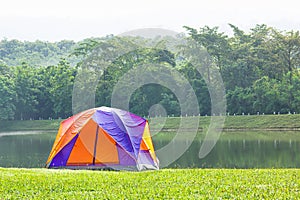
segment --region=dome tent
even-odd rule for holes
[[[159,169],[158,162],[154,149],[150,133],[148,121],[141,117],[133,114],[129,112],[114,108],[104,107],[100,107],[87,110],[77,114],[61,122],[57,135],[48,159],[46,163],[46,167],[51,168],[91,169],[104,168],[109,168],[117,170],[132,170]]]

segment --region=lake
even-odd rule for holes
[[[242,132],[223,132],[220,138],[210,153],[205,158],[199,159],[199,150],[203,142],[204,136],[200,132],[182,156],[166,167],[171,168],[300,168],[300,132],[290,131],[267,131],[263,132],[255,131],[246,131]],[[20,132],[0,133],[0,167],[14,167],[37,168],[44,167],[48,156],[56,136],[56,131],[24,131]],[[153,137],[154,147],[158,150],[169,144],[169,147],[174,153],[178,148],[181,144],[190,145],[189,141],[173,141],[174,133],[159,133]],[[158,158],[162,161],[167,158],[162,156]]]

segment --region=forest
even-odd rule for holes
[[[33,42],[4,39],[0,41],[0,120],[26,120],[33,119],[66,118],[72,115],[72,96],[76,76],[83,70],[97,71],[102,75],[97,81],[91,77],[91,81],[96,85],[95,106],[110,106],[113,91],[120,78],[131,70],[138,69],[143,65],[150,64],[149,69],[153,71],[179,73],[187,79],[196,96],[200,111],[194,112],[192,105],[183,105],[187,107],[191,106],[188,116],[199,112],[203,115],[220,114],[211,112],[211,100],[209,90],[209,84],[214,81],[213,69],[220,73],[224,84],[227,104],[226,113],[232,115],[254,114],[295,113],[300,113],[300,38],[299,31],[289,30],[280,30],[263,24],[257,25],[247,32],[234,25],[229,24],[232,30],[232,35],[221,32],[218,27],[205,26],[200,28],[185,27],[186,33],[178,34],[175,38],[167,37],[146,38],[127,36],[122,37],[111,35],[99,38],[90,38],[77,42],[66,40],[54,42],[37,41]],[[130,111],[143,116],[149,116],[148,110],[152,105],[159,104],[164,107],[169,116],[181,116],[180,108],[181,104],[172,90],[159,84],[150,83],[136,89],[130,97]],[[183,53],[191,50],[209,53],[209,60],[214,64],[206,65],[199,61],[203,70],[201,74],[194,64],[187,58],[182,57]],[[99,69],[99,65],[105,61],[107,68]],[[92,63],[94,55],[98,55],[97,60],[98,64]],[[174,49],[166,48],[170,43]]]

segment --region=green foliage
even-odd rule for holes
[[[243,114],[241,113],[248,114],[252,114],[256,113],[253,105],[254,101],[255,103],[254,98],[253,92],[251,88],[245,88],[237,87],[233,90],[229,90],[227,93],[227,97],[228,103],[227,105],[230,112],[229,114],[237,113],[238,114]],[[257,109],[260,110],[262,109]]]
[[[180,73],[184,75],[184,77],[188,80],[194,91],[197,97],[200,113],[203,115],[208,114],[212,114],[210,113],[211,107],[211,102],[208,97],[210,96],[207,85],[205,81],[201,75],[197,70],[191,63],[187,62],[180,62],[178,65],[177,69]],[[187,106],[189,105],[184,105]]]
[[[37,96],[38,90],[36,87],[37,81],[36,83],[35,72],[36,72],[33,67],[28,66],[26,63],[22,63],[22,65],[15,68],[15,76],[14,81],[16,96],[14,103],[16,107],[16,111],[15,118],[18,119],[28,119],[34,117],[34,116],[37,111],[36,106],[38,105]]]
[[[100,199],[213,199],[218,198],[223,199],[296,199],[299,197],[300,171],[296,169],[250,169],[246,170],[230,169],[166,169],[158,171],[137,172],[83,171],[35,169],[0,169],[0,186],[1,198],[8,199],[89,199],[95,198]]]
[[[211,115],[211,102],[209,88],[215,77],[213,71],[218,70],[221,74],[226,89],[227,107],[227,112],[233,114],[254,114],[258,112],[268,114],[294,112],[298,113],[300,109],[300,77],[299,73],[300,59],[300,35],[298,31],[281,31],[263,24],[257,25],[247,33],[235,25],[229,24],[233,32],[233,37],[219,31],[217,27],[204,26],[198,30],[190,27],[185,27],[189,33],[186,37],[182,35],[175,38],[167,37],[159,37],[152,39],[137,37],[118,37],[111,35],[100,38],[89,38],[77,43],[66,40],[54,43],[38,41],[34,42],[23,42],[16,40],[0,40],[0,96],[0,120],[50,118],[67,117],[72,115],[72,95],[75,77],[80,72],[86,72],[88,79],[77,84],[78,88],[84,91],[91,90],[86,85],[94,85],[96,106],[110,106],[112,94],[118,84],[128,88],[132,82],[136,82],[143,73],[146,65],[150,75],[146,78],[157,81],[157,74],[168,75],[173,75],[179,72],[183,77],[173,77],[177,85],[183,88],[185,78],[193,89],[183,89],[182,96],[188,97],[182,103],[171,89],[159,84],[147,84],[135,90],[130,96],[130,111],[143,116],[148,116],[149,108],[156,104],[162,104],[169,116],[178,116],[186,113],[181,113],[181,107],[187,108],[185,112],[189,115],[200,113],[204,115]],[[200,111],[196,111],[194,106],[189,104],[189,100],[194,94],[196,95]],[[207,60],[201,60],[206,51],[211,57]],[[126,90],[120,91],[120,98],[128,95]],[[166,50],[166,45],[174,45],[172,51]],[[199,62],[200,72],[192,65]],[[121,84],[120,79],[125,77],[128,81]],[[84,100],[88,101],[91,96],[83,96]],[[182,55],[188,55],[193,58],[183,58]],[[210,61],[214,61],[214,65],[209,65]],[[131,77],[126,77],[130,73]]]
[[[5,39],[0,41],[0,61],[4,62],[9,66],[15,66],[20,65],[25,61],[28,65],[36,67],[41,66],[56,65],[61,58],[67,58],[74,66],[78,60],[73,57],[69,57],[70,53],[71,53],[77,44],[73,41],[68,40],[64,40],[57,42],[52,43],[50,42],[44,42],[38,40],[34,42],[30,42],[26,41],[22,42],[17,40],[9,40]]]
[[[295,102],[296,92],[295,88],[298,88],[298,73],[300,50],[300,37],[298,31],[292,31],[284,32],[265,25],[258,25],[247,34],[236,26],[229,24],[235,36],[229,38],[218,32],[216,28],[211,28],[207,27],[201,28],[198,31],[192,28],[186,27],[189,32],[190,37],[205,47],[210,54],[217,61],[226,88],[228,108],[228,112],[233,113],[257,113],[255,112],[268,113],[279,112],[284,113],[298,111]]]
[[[50,78],[50,84],[51,88],[49,91],[51,99],[53,103],[54,118],[58,118],[59,117],[66,118],[72,115],[72,96],[74,80],[76,75],[76,69],[70,66],[65,60],[61,60],[57,66],[52,67],[53,72],[53,76],[51,77]]]
[[[101,106],[103,105],[110,106],[112,93],[114,88],[120,79],[130,71],[131,75],[131,78],[135,77],[135,81],[139,79],[139,69],[147,65],[148,71],[153,74],[157,73],[161,73],[161,68],[158,66],[163,66],[167,69],[171,70],[176,64],[174,55],[169,51],[157,48],[147,48],[141,45],[139,40],[138,42],[136,38],[119,38],[117,37],[101,41],[95,49],[100,52],[104,52],[105,56],[100,58],[104,60],[112,60],[112,62],[108,64],[107,68],[103,70],[103,74],[98,83],[96,91],[96,105]],[[131,96],[130,103],[130,110],[144,116],[148,115],[148,110],[152,105],[162,102],[166,95],[170,97],[173,102],[171,106],[167,103],[166,109],[173,114],[179,114],[178,109],[174,108],[174,102],[176,105],[176,98],[173,97],[169,89],[163,87],[158,84],[149,84],[137,89]],[[127,93],[122,94],[127,96]]]
[[[13,104],[13,100],[16,96],[16,94],[14,88],[13,74],[12,70],[8,67],[0,64],[0,112],[0,120],[7,120],[14,119],[15,111],[15,105]]]

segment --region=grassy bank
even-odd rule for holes
[[[8,169],[0,168],[0,190],[1,198],[6,199],[13,199],[17,198],[26,199],[129,199],[216,199],[217,197],[225,199],[297,199],[300,195],[300,169],[262,169],[258,170],[254,169],[245,170],[225,169],[167,169],[158,171],[136,172],[87,171],[58,170],[36,169]]]
[[[224,130],[242,130],[244,129],[249,130],[254,130],[258,129],[265,130],[300,130],[300,113],[295,115],[266,115],[238,116],[227,116],[225,119]],[[30,130],[57,130],[59,126],[60,120],[37,120],[33,121],[0,121],[0,132],[7,131]],[[151,128],[156,129],[163,127],[163,130],[168,130],[177,129],[182,118],[176,117],[171,118],[167,118],[165,124],[163,118],[156,118],[150,119]],[[202,117],[189,117],[183,119],[188,119],[186,123],[191,123],[195,122],[199,119],[199,128],[200,130],[204,129],[208,127],[210,122],[211,117],[200,116]]]
[[[255,115],[247,116],[249,115],[241,116],[225,116],[225,122],[223,128],[226,129],[233,129],[237,130],[248,129],[263,129],[261,130],[268,129],[300,129],[300,114],[294,115]],[[199,119],[199,127],[203,129],[207,128],[210,123],[211,117],[200,116],[202,117],[188,117],[188,123],[192,123],[194,121]],[[165,124],[164,128],[177,128],[180,122],[181,118],[167,118],[166,124]],[[218,116],[214,118],[219,118]]]
[[[18,131],[37,130],[58,130],[59,125],[61,121],[61,120],[22,120],[17,121],[0,121],[0,132],[11,131]]]

